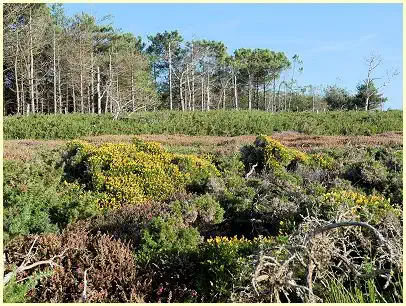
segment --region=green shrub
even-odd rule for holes
[[[166,262],[169,259],[182,253],[186,253],[194,251],[202,240],[197,229],[190,227],[186,227],[183,223],[181,219],[174,217],[170,217],[165,219],[161,217],[154,217],[146,229],[142,232],[142,236],[139,250],[137,253],[137,258],[141,263],[158,260]]]
[[[248,256],[255,254],[259,249],[265,245],[272,245],[275,241],[271,238],[257,238],[250,240],[243,237],[238,239],[236,236],[232,238],[224,237],[217,237],[208,239],[202,246],[199,252],[200,263],[197,278],[196,276],[197,289],[200,296],[204,297],[203,302],[230,302],[233,290],[246,286],[250,283],[254,267],[250,263]]]
[[[41,278],[49,276],[53,274],[49,272],[40,272],[38,273],[34,273],[33,275],[23,282],[17,282],[15,274],[12,277],[9,282],[3,288],[3,303],[22,303],[27,302],[27,295],[30,290],[34,289],[36,285]]]
[[[182,218],[185,222],[190,223],[197,221],[198,224],[203,224],[210,223],[214,224],[221,223],[223,220],[224,210],[221,206],[219,202],[214,199],[212,195],[207,194],[196,197],[195,199],[187,201],[176,201],[171,203],[173,212]]]
[[[62,169],[56,168],[54,164],[50,165],[39,159],[28,163],[24,163],[17,161],[10,161],[6,160],[4,163],[3,202],[4,207],[3,226],[5,237],[5,241],[17,235],[25,235],[37,233],[56,232],[63,228],[68,224],[80,218],[85,218],[95,213],[94,200],[88,193],[84,192],[80,186],[76,184],[61,183],[63,175]]]
[[[4,120],[4,139],[73,139],[83,136],[88,136],[108,134],[176,134],[199,135],[214,135],[225,136],[271,134],[276,131],[294,131],[317,135],[371,135],[388,131],[401,131],[403,126],[402,111],[373,112],[337,111],[319,113],[309,112],[280,113],[274,114],[257,110],[247,111],[214,110],[209,112],[183,112],[173,111],[139,112],[133,114],[131,118],[125,118],[113,121],[110,115],[75,114],[18,116],[7,116]]]
[[[182,302],[191,300],[195,295],[195,291],[192,284],[195,276],[198,247],[202,240],[198,230],[192,227],[187,227],[179,217],[155,217],[145,229],[142,234],[141,243],[136,254],[137,262],[140,267],[140,280],[144,280],[149,283],[148,290],[145,296],[146,300],[152,302]]]

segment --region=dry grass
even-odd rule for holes
[[[230,152],[234,151],[243,145],[251,143],[255,140],[256,136],[237,136],[233,137],[219,136],[198,136],[176,135],[103,135],[99,136],[83,137],[81,138],[93,144],[100,144],[106,142],[116,143],[121,142],[129,142],[135,137],[148,141],[157,141],[168,147],[198,148],[202,151],[217,151]],[[280,141],[286,146],[299,148],[304,151],[317,148],[338,147],[344,146],[349,144],[354,145],[364,144],[371,145],[397,145],[403,143],[403,132],[388,132],[372,136],[317,136],[307,135],[295,132],[280,132],[271,136]],[[43,148],[49,149],[60,147],[68,142],[63,140],[4,140],[4,159],[24,160],[23,161],[31,159],[34,154]]]

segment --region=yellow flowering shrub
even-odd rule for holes
[[[176,192],[184,190],[189,186],[204,185],[211,176],[219,175],[218,171],[211,162],[193,155],[174,154],[166,151],[158,142],[146,142],[136,139],[130,144],[121,143],[117,144],[106,143],[97,147],[81,141],[75,141],[69,144],[68,151],[67,169],[71,177],[80,181],[86,185],[88,189],[98,193],[103,193],[99,201],[100,207],[116,207],[125,203],[132,204],[141,203],[150,200],[164,200]]]
[[[272,169],[277,172],[283,172],[283,170],[294,162],[297,162],[306,165],[319,167],[327,169],[332,169],[334,161],[334,159],[324,154],[319,153],[315,154],[308,154],[292,148],[289,148],[283,145],[278,141],[270,137],[266,136],[258,136],[255,142],[256,146],[262,148],[263,152],[263,162],[265,166]]]
[[[240,239],[236,236],[231,237],[223,236],[215,236],[217,237],[207,239],[206,241],[209,245],[213,246],[228,245],[248,245],[267,244],[271,244],[275,242],[275,238],[273,237],[262,237],[264,236],[255,237],[251,240],[246,238],[243,235]]]
[[[270,137],[264,136],[259,136],[256,140],[256,145],[263,148],[264,156],[264,164],[269,167],[275,169],[279,169],[287,167],[292,161],[307,162],[308,158],[307,154],[297,150],[289,148],[283,145],[278,141]]]
[[[342,190],[336,190],[323,195],[323,203],[334,210],[335,210],[341,205],[346,205],[350,210],[357,222],[358,221],[366,221],[375,224],[381,223],[388,214],[393,214],[401,218],[402,213],[400,209],[394,207],[390,204],[390,200],[378,195],[365,195],[358,192]]]

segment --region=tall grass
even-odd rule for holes
[[[111,115],[92,115],[72,114],[56,115],[10,116],[4,118],[4,139],[71,139],[83,136],[90,136],[108,134],[173,134],[229,136],[267,134],[284,131],[294,131],[316,135],[371,135],[388,131],[397,131],[402,130],[402,111],[371,112],[340,111],[317,113],[309,112],[287,113],[271,113],[260,111],[217,111],[204,112],[186,112],[172,111],[142,112],[134,114],[129,118],[125,118],[118,120],[112,120]]]
[[[376,281],[373,279],[366,280],[360,284],[350,286],[347,288],[343,283],[336,280],[330,280],[325,300],[328,303],[399,303],[403,302],[403,276],[399,274],[396,279],[396,283],[387,289],[389,290],[378,289]]]

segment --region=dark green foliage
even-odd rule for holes
[[[35,233],[56,232],[64,227],[68,224],[80,218],[85,218],[95,213],[95,207],[92,206],[92,198],[89,194],[84,192],[79,185],[64,183],[62,181],[63,174],[62,169],[56,168],[55,164],[48,164],[40,158],[33,162],[26,164],[16,161],[4,161],[4,189],[3,193],[4,217],[4,221],[3,228],[5,241],[14,236],[19,235],[26,235]]]
[[[388,131],[397,131],[402,130],[402,111],[374,112],[331,112],[315,113],[311,112],[301,113],[282,113],[276,114],[258,111],[226,111],[192,112],[161,111],[157,112],[142,112],[134,114],[131,118],[116,120],[107,115],[82,115],[78,114],[58,115],[39,115],[19,117],[15,116],[5,117],[4,124],[4,139],[71,139],[83,136],[90,136],[108,134],[173,134],[229,136],[266,134],[270,135],[274,132],[289,131],[294,131],[317,135],[372,135]]]
[[[380,109],[383,105],[388,99],[384,97],[382,93],[379,93],[373,81],[371,81],[368,88],[366,84],[364,83],[357,85],[357,93],[353,99],[353,104],[359,108],[365,107],[367,96],[369,96],[368,107],[368,109]]]
[[[34,273],[33,275],[23,282],[16,282],[16,277],[14,274],[8,284],[3,287],[3,303],[22,303],[27,302],[27,294],[30,290],[34,289],[39,280],[44,277],[49,277],[52,273],[41,272],[39,273]]]
[[[183,224],[182,219],[176,218],[169,218],[165,219],[161,217],[154,217],[146,229],[143,231],[141,241],[141,246],[136,258],[141,262],[153,261],[158,259],[162,260],[167,255],[169,259],[174,255],[178,255],[182,252],[186,252],[195,250],[200,241],[200,236],[197,229],[187,227]]]
[[[150,288],[146,296],[149,301],[156,302],[181,301],[185,301],[192,297],[193,290],[190,285],[192,282],[195,274],[196,260],[198,247],[202,240],[198,230],[184,224],[181,218],[177,217],[171,217],[165,218],[159,217],[155,217],[143,232],[139,250],[136,254],[137,262],[140,266],[140,278],[150,280]]]
[[[223,220],[224,210],[218,201],[214,199],[213,195],[206,194],[196,197],[195,199],[184,201],[179,200],[171,203],[173,213],[183,218],[186,223],[193,223],[196,221],[197,224],[203,225],[209,223],[214,224],[221,223]]]
[[[350,94],[346,89],[335,86],[328,86],[326,90],[325,91],[325,99],[329,109],[335,110],[349,109],[353,109],[352,106],[353,97]]]

